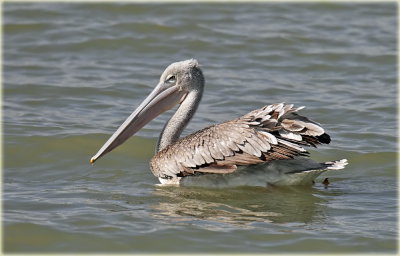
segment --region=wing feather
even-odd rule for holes
[[[199,173],[229,173],[236,170],[237,166],[257,164],[278,159],[288,159],[298,156],[304,156],[308,153],[302,146],[315,146],[322,143],[330,143],[330,138],[319,124],[297,113],[302,107],[294,108],[292,104],[279,103],[265,106],[236,119],[206,128],[179,140],[175,143],[165,148],[154,156],[151,162],[151,169],[157,177],[195,175]]]

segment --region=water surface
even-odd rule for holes
[[[127,252],[131,253],[166,252],[260,252],[324,253],[357,252],[395,253],[397,249],[397,60],[396,52],[397,8],[396,3],[214,3],[158,4],[112,3],[7,3],[3,4],[3,123],[4,158],[3,179],[3,247],[6,252]],[[330,145],[310,150],[312,157],[319,161],[347,158],[350,164],[345,170],[323,174],[313,187],[287,187],[277,188],[243,187],[220,190],[201,188],[158,187],[148,167],[158,135],[169,114],[160,116],[125,144],[91,166],[87,163],[105,141],[154,87],[163,69],[172,62],[190,58],[198,59],[206,77],[206,89],[199,110],[186,130],[185,135],[211,124],[231,119],[267,104],[285,102],[308,106],[302,112],[323,124],[333,140]],[[320,182],[328,177],[331,183],[326,189]]]

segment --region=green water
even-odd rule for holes
[[[227,3],[145,4],[123,3],[7,3],[3,5],[3,250],[9,253],[42,252],[211,253],[345,253],[356,252],[397,253],[397,247],[397,22],[397,5],[393,3]],[[159,187],[148,166],[158,135],[169,115],[160,116],[125,144],[91,166],[87,161],[154,87],[163,69],[172,62],[192,58],[198,59],[206,77],[206,89],[199,110],[185,131],[184,136],[211,124],[232,119],[267,104],[284,102],[307,106],[302,112],[321,123],[332,138],[331,144],[317,149],[310,149],[312,158],[323,161],[347,158],[350,162],[346,170],[326,173],[318,179],[313,187],[287,187],[277,188],[243,187],[223,189]],[[320,182],[329,177],[330,184],[327,188]]]

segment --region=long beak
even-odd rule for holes
[[[162,113],[170,109],[183,101],[187,93],[181,90],[177,87],[179,86],[167,87],[164,83],[160,82],[147,98],[139,106],[125,121],[92,158],[89,160],[92,164],[99,158],[112,150],[124,142],[138,131],[150,121]]]

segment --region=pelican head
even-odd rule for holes
[[[180,91],[184,91],[189,92],[195,90],[202,90],[204,83],[204,78],[202,72],[199,67],[198,61],[194,59],[190,59],[184,61],[176,62],[169,65],[162,74],[160,78],[159,85],[164,84],[171,87],[176,86]]]
[[[189,60],[177,62],[170,64],[161,75],[159,83],[150,94],[126,120],[90,160],[92,164],[99,158],[105,154],[111,151],[115,148],[120,145],[133,135],[154,118],[175,106],[184,102],[188,95],[193,92],[199,92],[200,96],[203,89],[204,83],[204,77],[196,59],[189,59]]]

